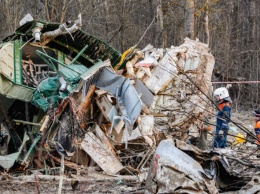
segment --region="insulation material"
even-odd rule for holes
[[[162,60],[159,64],[159,65],[154,68],[151,72],[152,75],[144,80],[145,85],[155,94],[164,89],[171,80],[174,79],[175,75],[177,72],[176,63],[175,65],[174,59],[176,59],[176,54],[173,50],[169,50],[171,51],[168,51]]]
[[[140,131],[142,135],[152,135],[153,133],[154,121],[154,117],[151,115],[143,115],[139,117],[138,120],[138,126]]]
[[[166,50],[166,52],[159,64],[151,70],[152,76],[143,78],[145,84],[154,94],[158,94],[154,98],[149,109],[153,114],[161,114],[168,118],[162,123],[162,119],[155,116],[155,125],[157,129],[159,128],[170,129],[168,135],[176,135],[176,131],[180,132],[180,138],[185,140],[188,136],[185,134],[191,130],[194,137],[198,136],[198,132],[192,123],[198,124],[199,121],[192,120],[192,118],[200,116],[204,118],[205,109],[210,110],[210,105],[209,101],[205,95],[211,96],[212,90],[212,85],[210,81],[215,61],[213,56],[209,53],[209,49],[206,44],[186,38],[184,44],[177,47],[172,47]]]

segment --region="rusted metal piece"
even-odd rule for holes
[[[134,86],[143,103],[148,107],[150,106],[154,98],[154,96],[150,91],[139,79],[135,79],[135,83]]]

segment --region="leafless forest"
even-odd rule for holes
[[[88,1],[77,0],[1,0],[0,9],[0,20],[1,18],[0,35],[1,39],[13,33],[15,29],[19,26],[19,21],[29,12],[35,19],[53,22],[64,22],[76,18],[78,13],[82,13],[83,25],[82,29],[108,43],[121,53],[137,43],[139,48],[143,48],[149,43],[157,47],[164,47],[177,46],[183,43],[185,37],[187,36],[193,39],[197,38],[204,43],[208,43],[212,53],[216,59],[213,81],[254,81],[259,80],[259,45],[260,1],[256,0],[90,0]],[[231,94],[237,109],[253,108],[258,106],[259,100],[258,83],[248,84],[242,84],[233,84],[231,90]]]

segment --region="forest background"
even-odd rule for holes
[[[76,19],[78,14],[82,13],[83,24],[82,29],[109,44],[121,53],[138,43],[137,47],[141,49],[150,43],[157,48],[168,48],[172,46],[178,46],[184,42],[184,38],[198,39],[202,42],[208,44],[211,51],[215,58],[215,64],[212,81],[224,82],[229,81],[233,82],[254,81],[259,81],[259,60],[260,54],[259,45],[260,33],[259,35],[260,21],[260,0],[0,0],[0,19],[2,23],[0,26],[0,38],[2,39],[11,34],[19,27],[19,22],[28,12],[32,15],[34,19],[62,23],[67,21]],[[235,110],[242,110],[255,108],[259,108],[259,88],[259,83],[235,83],[229,90],[235,106]],[[227,84],[214,84],[214,87],[224,86]]]

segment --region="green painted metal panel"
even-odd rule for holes
[[[21,41],[19,40],[15,40],[14,43],[14,72],[15,76],[14,77],[14,81],[16,84],[20,84],[21,86],[22,82],[22,72],[21,61],[22,63],[21,58],[21,48],[20,50],[21,45]]]
[[[59,61],[63,63],[65,63],[65,57],[64,53],[60,52],[62,51],[57,51],[58,62]],[[58,68],[60,68],[60,64],[58,64]]]
[[[0,93],[7,97],[7,98],[16,99],[27,102],[30,102],[33,96],[34,89],[24,86],[22,86],[15,84],[4,76],[2,75],[0,75]]]

